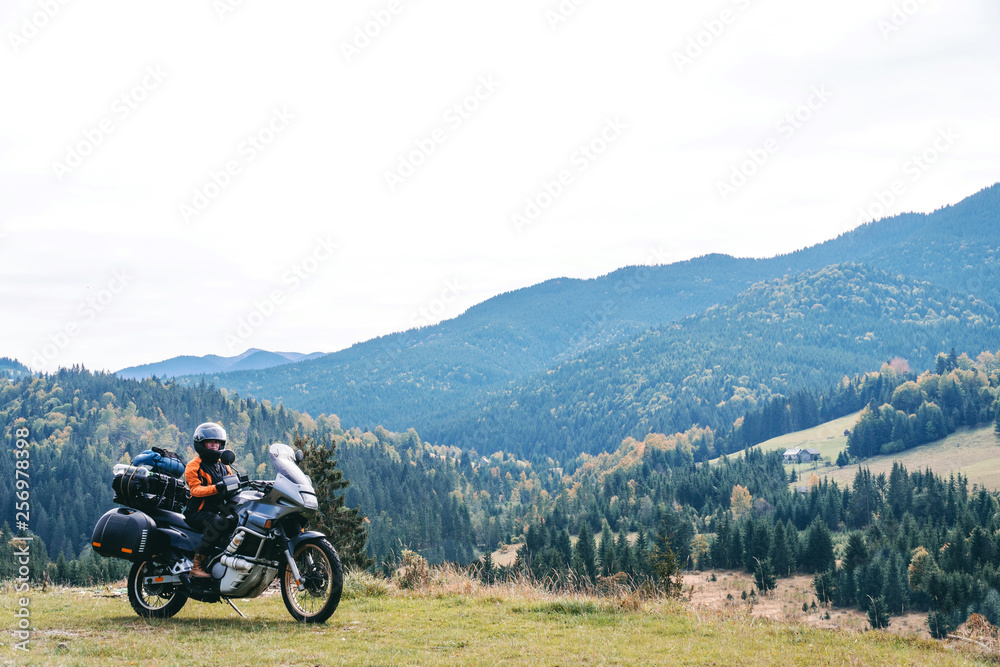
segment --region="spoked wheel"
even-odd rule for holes
[[[143,584],[143,579],[157,574],[161,574],[163,570],[155,565],[152,561],[141,561],[133,564],[128,577],[128,597],[133,608],[139,616],[149,618],[169,618],[176,614],[184,605],[188,599],[187,595],[180,590],[178,584]]]
[[[325,538],[312,538],[301,543],[296,547],[293,558],[303,580],[304,588],[300,591],[289,566],[285,565],[280,583],[283,600],[288,611],[296,620],[306,623],[323,623],[335,612],[340,600],[343,586],[343,572],[339,557],[335,550]]]

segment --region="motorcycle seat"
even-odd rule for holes
[[[145,512],[158,523],[157,524],[163,523],[177,527],[191,532],[200,533],[186,522],[183,514],[165,510],[158,509]]]

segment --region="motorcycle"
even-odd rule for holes
[[[187,524],[182,514],[150,503],[130,499],[149,498],[149,494],[118,492],[116,501],[127,506],[108,511],[95,526],[92,542],[94,550],[102,555],[130,560],[133,564],[128,577],[128,598],[135,612],[141,617],[165,619],[174,616],[189,599],[209,603],[225,601],[241,616],[245,616],[231,600],[257,597],[280,575],[280,591],[286,608],[293,618],[304,623],[324,623],[335,611],[341,598],[344,573],[337,552],[322,533],[306,530],[308,520],[319,508],[312,483],[298,466],[304,454],[278,442],[269,448],[269,455],[277,474],[273,481],[250,480],[244,475],[226,475],[226,497],[238,521],[226,548],[209,558],[204,568],[213,576],[209,579],[190,576],[193,555],[202,535]],[[130,488],[148,489],[153,474],[143,468],[116,464],[116,490]],[[223,462],[232,463],[232,452],[223,452]]]

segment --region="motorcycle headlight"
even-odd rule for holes
[[[317,498],[315,494],[306,492],[302,492],[301,495],[303,499],[303,503],[306,508],[313,509],[317,509],[318,505]]]

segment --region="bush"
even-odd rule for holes
[[[908,448],[903,440],[896,440],[891,442],[887,443],[882,446],[881,453],[884,455],[896,453],[903,451]]]
[[[412,550],[406,549],[402,552],[402,564],[398,572],[399,579],[397,584],[403,589],[421,589],[428,585],[430,578],[429,568],[427,560]]]
[[[353,570],[345,573],[342,599],[355,599],[383,597],[389,594],[389,583],[384,577],[361,570]]]

